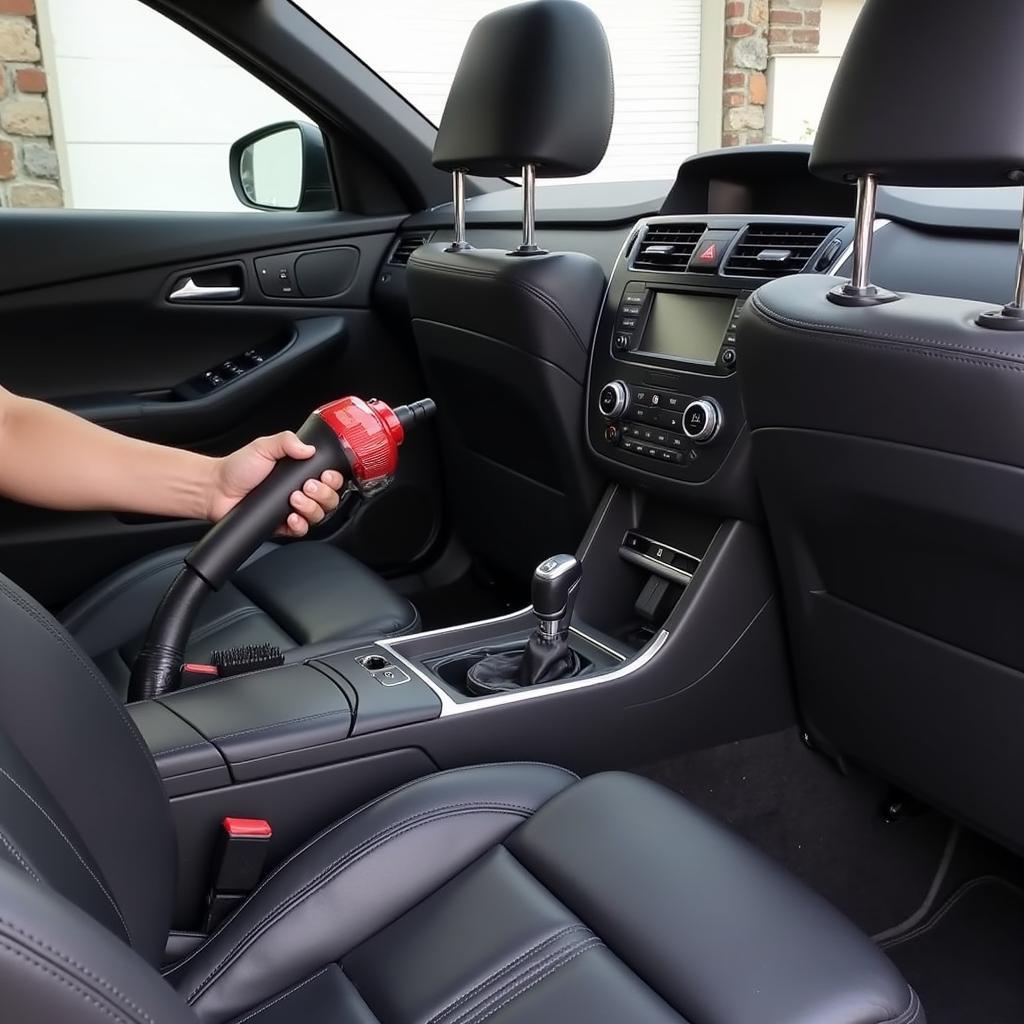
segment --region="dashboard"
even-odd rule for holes
[[[674,182],[583,183],[546,185],[538,190],[537,237],[548,249],[586,252],[602,263],[609,281],[592,344],[584,426],[587,446],[606,475],[719,512],[756,514],[757,503],[749,466],[749,447],[738,383],[744,355],[735,338],[735,321],[747,296],[765,282],[790,273],[849,275],[855,188],[823,181],[809,173],[809,146],[772,144],[695,155],[682,163]],[[1002,304],[1011,293],[1022,189],[961,190],[880,188],[871,278],[892,291],[921,292]],[[511,186],[470,199],[467,211],[470,242],[485,247],[512,249],[519,240],[521,191]],[[450,238],[451,206],[445,205],[408,218],[401,236],[415,244]],[[386,262],[377,288],[378,298],[404,308],[404,269]]]
[[[801,271],[828,273],[845,259],[853,237],[852,221],[846,217],[699,215],[645,217],[631,230],[613,270],[592,347],[585,416],[586,444],[608,475],[639,485],[732,509],[747,504],[744,467],[749,454],[738,376],[743,356],[736,332],[738,317],[749,294],[768,280]]]

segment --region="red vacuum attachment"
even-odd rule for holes
[[[333,431],[344,451],[348,462],[348,478],[351,484],[366,496],[376,493],[391,482],[398,465],[398,448],[404,442],[406,425],[431,415],[434,411],[434,403],[429,399],[393,409],[385,403],[375,399],[366,401],[355,396],[348,396],[318,408],[314,414]]]
[[[281,459],[267,478],[207,533],[186,558],[186,563],[214,589],[218,589],[288,515],[290,493],[301,488],[305,479],[316,479],[326,470],[338,470],[344,475],[347,485],[367,496],[378,493],[391,482],[398,465],[398,450],[409,427],[432,416],[436,406],[430,398],[394,408],[380,401],[348,396],[318,408],[296,432],[301,439],[317,449],[309,460]]]
[[[398,450],[409,428],[434,414],[435,404],[430,398],[394,408],[382,402],[349,396],[316,409],[297,432],[300,439],[315,447],[315,453],[307,460],[281,459],[265,480],[211,529],[185,557],[185,567],[176,578],[158,608],[142,648],[133,665],[129,691],[131,700],[149,699],[176,688],[180,684],[183,655],[197,609],[209,591],[219,589],[287,517],[291,492],[301,489],[305,480],[319,478],[325,470],[340,470],[348,486],[367,496],[378,493],[390,483],[398,466]]]

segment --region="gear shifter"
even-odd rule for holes
[[[576,558],[571,555],[555,555],[539,565],[534,573],[531,590],[533,609],[538,621],[537,631],[540,638],[547,642],[553,642],[567,635],[578,588],[582,578],[582,567]]]
[[[466,686],[468,693],[479,696],[512,691],[520,688],[572,677],[580,673],[583,666],[579,656],[568,644],[569,629],[578,589],[582,579],[582,567],[575,557],[563,554],[547,559],[538,566],[533,577],[531,592],[537,625],[524,649],[487,656],[472,666],[467,673]]]

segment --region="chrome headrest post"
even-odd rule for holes
[[[460,252],[472,249],[466,238],[466,222],[465,179],[464,171],[460,169],[453,172],[454,237],[452,243],[445,251],[450,252]]]
[[[874,233],[877,196],[877,177],[869,173],[857,179],[857,195],[854,230],[853,263],[851,280],[831,290],[828,294],[828,300],[836,304],[850,306],[863,306],[880,304],[898,299],[897,295],[870,284],[870,265]]]
[[[976,322],[980,326],[993,329],[1012,331],[1024,331],[1024,208],[1023,208],[1017,243],[1017,255],[1013,296],[1010,302],[1000,309],[987,311],[979,316]],[[1011,180],[1019,184],[1024,182],[1024,172],[1017,171],[1010,175]]]
[[[535,236],[536,210],[536,168],[534,164],[524,164],[522,168],[523,212],[523,240],[519,247],[508,255],[527,256],[546,254],[546,251],[537,246]]]
[[[848,289],[858,294],[863,294],[870,286],[870,263],[872,248],[877,197],[877,180],[874,175],[868,174],[858,180],[852,277]]]

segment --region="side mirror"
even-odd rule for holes
[[[229,156],[230,177],[237,197],[243,205],[262,210],[317,211],[335,209],[336,205],[327,150],[321,131],[315,125],[298,121],[277,123],[257,130],[241,138],[232,145]]]

